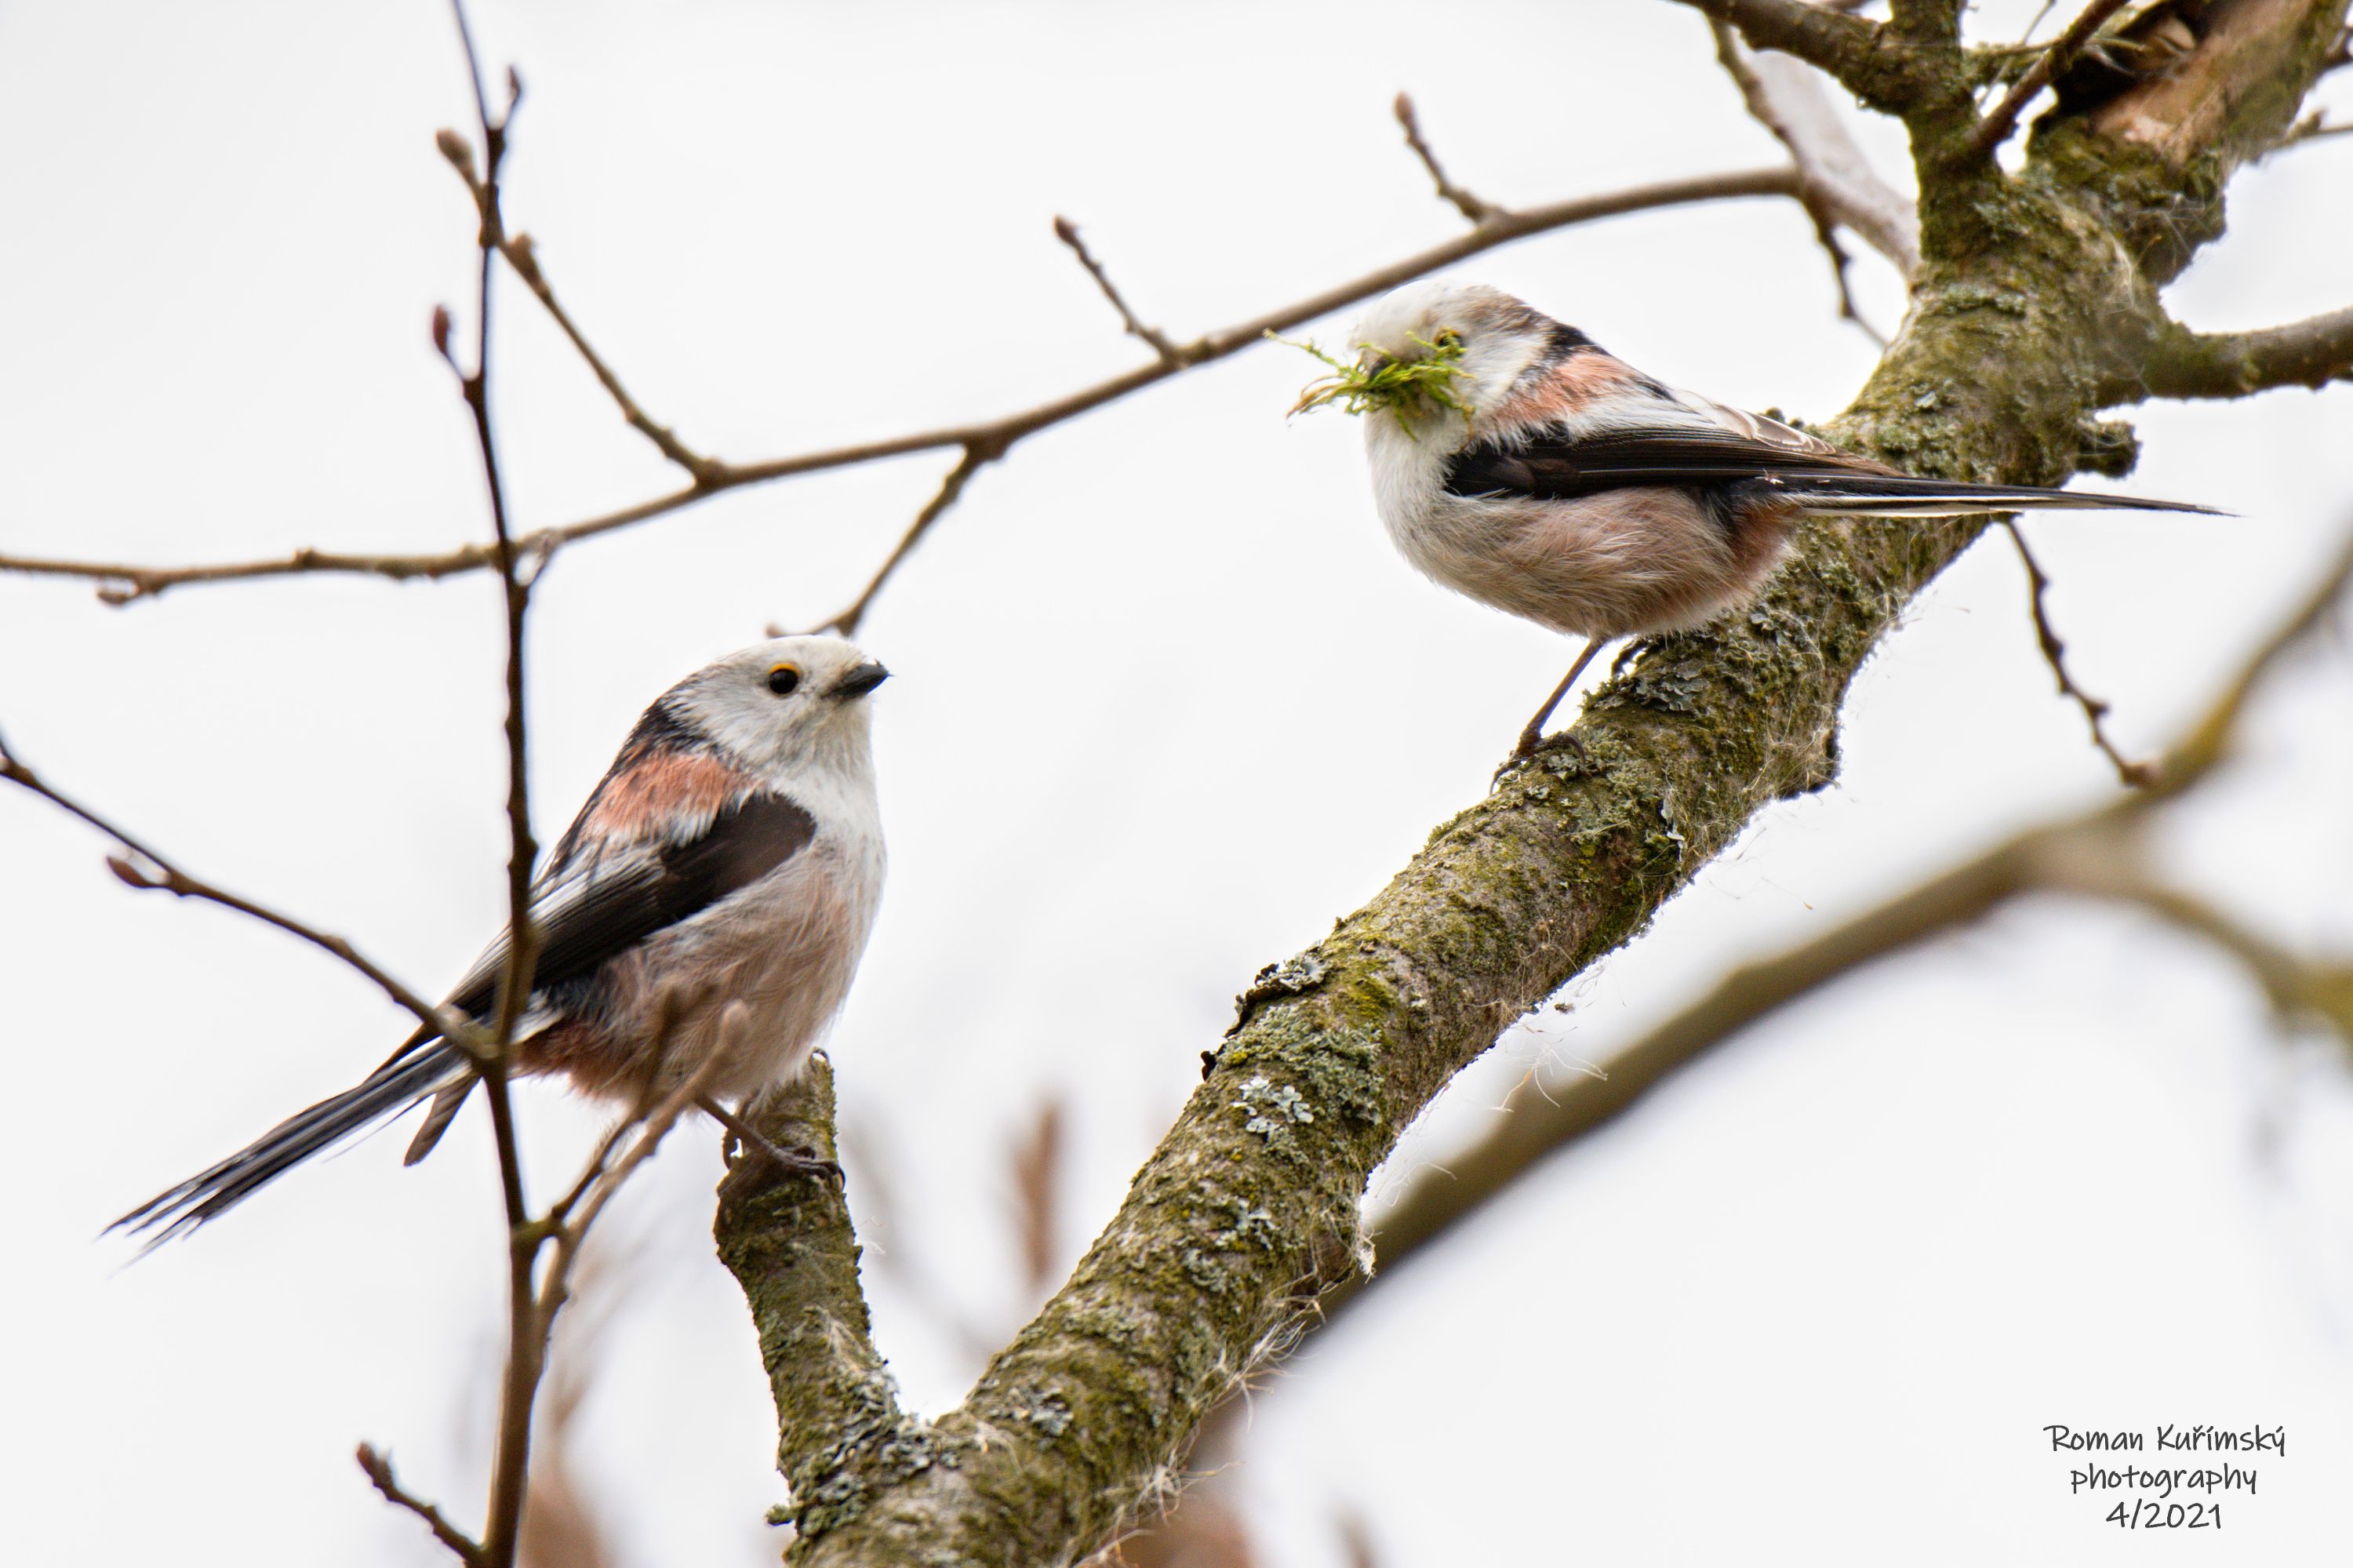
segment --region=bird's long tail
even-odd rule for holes
[[[244,1149],[125,1214],[108,1228],[156,1233],[147,1243],[151,1247],[218,1216],[293,1166],[397,1114],[428,1096],[471,1080],[474,1067],[461,1052],[446,1043],[434,1043],[395,1058],[359,1085],[291,1116]]]
[[[1773,487],[1808,511],[1831,514],[1886,517],[1931,517],[2034,509],[2113,509],[2232,515],[2219,509],[2198,504],[2096,493],[2036,487],[1982,484],[1897,475],[1880,475],[1832,470],[1787,471],[1772,476]]]

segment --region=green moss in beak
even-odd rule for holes
[[[1292,416],[1333,403],[1354,415],[1390,410],[1409,430],[1417,418],[1442,408],[1468,416],[1470,411],[1456,391],[1456,381],[1470,378],[1461,363],[1465,350],[1458,334],[1442,330],[1433,341],[1414,337],[1411,341],[1424,352],[1422,358],[1397,360],[1362,344],[1367,357],[1352,364],[1337,359],[1313,344],[1283,338],[1270,330],[1267,337],[1307,352],[1326,366],[1332,373],[1306,387],[1289,412]]]

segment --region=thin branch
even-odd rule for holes
[[[1073,252],[1079,261],[1122,319],[1124,330],[1150,346],[1164,363],[1179,366],[1185,364],[1187,350],[1176,345],[1160,330],[1144,323],[1134,313],[1109,277],[1103,267],[1087,248],[1076,225],[1065,217],[1056,216],[1052,225],[1057,238]]]
[[[1788,147],[1800,179],[1799,201],[1814,226],[1818,241],[1832,263],[1842,318],[1853,323],[1883,348],[1887,340],[1862,315],[1850,285],[1850,256],[1837,238],[1836,227],[1843,223],[1894,263],[1909,284],[1919,268],[1919,225],[1915,205],[1881,180],[1831,108],[1814,69],[1779,51],[1751,52],[1727,23],[1710,19],[1719,61],[1739,90],[1751,114]]]
[[[152,846],[45,781],[10,751],[4,738],[0,740],[0,777],[40,797],[122,845],[129,856],[110,856],[107,864],[119,880],[138,890],[164,892],[217,905],[288,933],[321,949],[367,979],[428,1028],[470,1054],[479,1054],[486,1046],[470,1024],[449,1009],[427,1001],[366,957],[343,938],[322,930],[188,874]]]
[[[966,482],[982,466],[1002,455],[1005,446],[967,445],[955,465],[944,476],[940,487],[916,515],[902,537],[854,601],[819,626],[845,637],[853,636],[880,592],[943,515],[958,502]]]
[[[436,1506],[407,1492],[397,1483],[388,1456],[364,1442],[357,1446],[355,1458],[377,1490],[389,1501],[418,1517],[428,1526],[437,1539],[463,1563],[479,1566],[487,1561],[484,1548],[448,1521]]]
[[[538,261],[531,236],[519,233],[501,240],[500,252],[559,326],[614,401],[627,422],[648,439],[668,460],[688,471],[699,487],[709,488],[723,483],[730,471],[726,464],[688,448],[670,428],[651,419],[626,389],[614,372],[586,338],[566,310],[558,302]]]
[[[448,352],[446,313],[436,312],[435,338],[456,372],[474,426],[491,514],[506,644],[504,733],[508,762],[510,948],[498,988],[491,1053],[480,1070],[492,1121],[506,1217],[510,1342],[501,1386],[500,1422],[480,1558],[486,1568],[509,1568],[515,1559],[528,1473],[533,1407],[545,1356],[545,1329],[537,1307],[533,1271],[544,1230],[533,1224],[524,1194],[509,1078],[515,1032],[527,1002],[540,943],[530,903],[536,853],[529,810],[525,695],[525,627],[531,584],[521,573],[498,457],[491,403],[492,283],[496,260],[504,238],[499,183],[512,115],[523,90],[512,69],[507,72],[508,99],[502,112],[492,112],[463,0],[450,0],[473,90],[484,154],[480,179],[467,178],[478,214],[475,367],[467,373]]]
[[[1179,346],[1182,365],[1159,359],[1041,404],[980,423],[945,427],[754,463],[726,465],[723,476],[574,523],[527,535],[518,542],[523,553],[549,554],[560,546],[611,533],[683,509],[724,492],[808,473],[945,448],[996,447],[1000,454],[1021,440],[1195,367],[1261,344],[1267,331],[1283,332],[1388,291],[1423,274],[1522,238],[1614,217],[1725,199],[1796,196],[1800,184],[1794,170],[1777,166],[1670,181],[1515,211],[1385,267]],[[375,575],[396,580],[447,577],[495,565],[495,553],[478,544],[446,552],[417,554],[343,554],[304,548],[273,558],[174,567],[0,556],[0,570],[96,580],[103,601],[120,606],[183,586],[320,573]]]
[[[2072,65],[2100,27],[2129,0],[2094,0],[2052,44],[1981,122],[1974,136],[1973,151],[1980,156],[1990,154],[2010,136],[2022,110],[2062,71]]]
[[[2084,712],[2094,744],[2112,764],[2123,784],[2143,789],[2156,782],[2157,772],[2150,764],[2129,759],[2115,746],[2104,725],[2111,705],[2090,694],[2075,683],[2065,662],[2063,644],[2047,613],[2046,594],[2052,582],[2027,544],[2015,518],[2001,519],[2029,577],[2031,611],[2041,652],[2055,676],[2060,693],[2074,701]]]
[[[2334,381],[2353,379],[2353,306],[2285,325],[2242,333],[2203,334],[2175,326],[2160,334],[2143,357],[2136,379],[2115,387],[2118,395],[2181,398],[2234,398],[2274,388],[2297,385],[2317,389]]]
[[[2316,110],[2299,121],[2282,139],[2274,151],[2278,152],[2304,143],[2331,139],[2353,132],[2353,122],[2329,123],[2326,110]]]
[[[1486,201],[1450,180],[1420,130],[1415,108],[1409,94],[1399,90],[1393,102],[1393,113],[1402,129],[1408,144],[1430,175],[1440,196],[1455,207],[1468,221],[1476,226],[1506,213],[1506,209]]]
[[[1717,22],[1718,58],[1737,85],[1751,113],[1787,147],[1800,176],[1799,201],[1829,221],[1845,226],[1897,267],[1908,284],[1916,275],[1920,265],[1919,219],[1915,203],[1882,178],[1841,121],[1815,69],[1778,51],[1752,52]]]

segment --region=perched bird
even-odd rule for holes
[[[2214,514],[2209,507],[2105,494],[1917,478],[1844,451],[1789,426],[1668,387],[1605,352],[1582,333],[1493,288],[1428,281],[1399,288],[1374,305],[1356,329],[1361,354],[1351,363],[1321,355],[1335,374],[1306,388],[1293,412],[1332,402],[1366,416],[1366,440],[1377,508],[1392,540],[1413,566],[1445,587],[1588,642],[1521,736],[1514,758],[1531,754],[1551,713],[1602,645],[1617,638],[1691,629],[1755,595],[1776,565],[1798,520],[1810,513],[1901,519],[2034,508],[2115,508]]]
[[[512,1048],[519,1075],[561,1074],[587,1094],[635,1103],[681,1088],[721,1050],[699,1103],[748,1144],[768,1147],[720,1102],[747,1103],[797,1075],[847,994],[875,917],[886,866],[872,772],[869,697],[889,672],[839,637],[779,638],[733,653],[680,682],[647,709],[536,878],[529,908],[542,943]],[[425,1026],[360,1085],[291,1116],[248,1146],[123,1216],[115,1228],[161,1229],[159,1240],[216,1217],[296,1164],[430,1097],[433,1106],[406,1153],[412,1165],[432,1149],[479,1077],[471,1057]],[[501,936],[448,994],[448,1005],[487,1028],[511,947]],[[818,1164],[811,1156],[767,1151],[791,1164]]]

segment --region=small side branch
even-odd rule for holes
[[[2317,389],[2334,381],[2353,379],[2353,306],[2284,326],[2242,333],[2202,334],[2177,326],[2160,334],[2143,359],[2138,382],[2115,388],[2120,397],[2146,396],[2173,398],[2234,398],[2274,388],[2297,385]]]
[[[859,1278],[859,1248],[844,1198],[832,1183],[807,1174],[781,1172],[765,1160],[746,1154],[721,1184],[713,1234],[721,1258],[740,1284],[760,1330],[760,1345],[778,1416],[780,1466],[794,1492],[794,1520],[804,1546],[861,1515],[876,1495],[960,1457],[935,1428],[902,1412],[892,1379],[871,1340],[871,1319]],[[778,1146],[836,1159],[832,1070],[821,1054],[797,1082],[767,1097],[751,1117],[758,1132]]]
[[[1827,72],[1868,104],[1886,111],[1900,112],[1917,96],[1908,60],[1881,24],[1846,12],[1795,0],[1680,0],[1710,18],[1735,26],[1754,48],[1783,51]]]
[[[2075,683],[2065,662],[2063,644],[2047,613],[2046,594],[2052,582],[2032,553],[2014,518],[2001,520],[2029,576],[2031,611],[2042,654],[2055,676],[2060,693],[2074,701],[2084,714],[2094,745],[2109,759],[2124,785],[2145,789],[2156,781],[2157,772],[2149,764],[2127,758],[2116,746],[2104,726],[2111,705],[2090,694]]]
[[[1182,366],[1200,352],[1201,344],[1178,346],[1161,331],[1142,322],[1129,306],[1103,267],[1085,244],[1076,225],[1067,217],[1058,216],[1053,222],[1055,235],[1072,252],[1121,318],[1125,331],[1148,344],[1166,365]]]
[[[917,514],[893,549],[856,599],[820,627],[846,637],[853,636],[876,598],[941,517],[956,503],[969,478],[987,463],[1002,455],[1005,444],[968,444],[956,463],[944,477],[939,489]]]
[[[1450,180],[1419,128],[1415,107],[1409,94],[1400,90],[1394,99],[1393,112],[1404,132],[1407,143],[1430,175],[1440,196],[1452,205],[1475,227],[1503,214],[1507,210],[1488,202]]]
[[[421,1519],[443,1545],[470,1568],[477,1568],[486,1561],[483,1547],[449,1522],[436,1506],[407,1492],[396,1480],[388,1456],[364,1442],[357,1447],[355,1457],[375,1489],[390,1502]]]
[[[699,487],[711,488],[724,483],[729,471],[725,463],[691,450],[671,429],[650,418],[635,400],[556,298],[538,261],[531,236],[519,233],[501,240],[498,250],[565,334],[617,406],[627,422],[648,439],[668,459],[690,474]]]
[[[355,948],[347,939],[317,928],[190,874],[145,842],[47,782],[10,751],[4,738],[0,738],[0,778],[47,800],[119,843],[129,853],[108,857],[108,868],[125,885],[142,891],[161,891],[215,904],[288,933],[322,950],[369,980],[430,1029],[476,1055],[483,1048],[473,1029],[455,1012],[426,1001]]]
[[[2129,0],[2094,0],[2042,53],[1982,121],[1974,137],[1973,150],[1980,155],[1989,155],[2009,137],[2026,105],[2080,56],[2097,32]]]
[[[1842,315],[1884,347],[1886,340],[1861,315],[1848,275],[1852,259],[1835,232],[1843,224],[1893,262],[1909,283],[1920,264],[1919,224],[1915,205],[1882,181],[1836,115],[1813,69],[1779,51],[1750,52],[1729,25],[1711,19],[1719,61],[1741,92],[1748,111],[1788,149],[1799,181],[1799,199],[1832,266]]]

